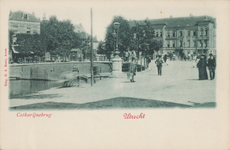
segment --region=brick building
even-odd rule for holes
[[[204,53],[208,54],[211,53],[215,55],[216,53],[216,19],[212,17],[208,16],[194,16],[190,15],[189,17],[181,17],[173,18],[171,15],[170,18],[156,19],[148,19],[136,21],[137,20],[130,20],[129,23],[131,27],[141,26],[146,25],[146,22],[149,22],[152,28],[154,29],[155,33],[155,38],[163,41],[163,47],[161,48],[159,53],[163,54],[169,52],[173,52],[178,56],[180,56],[183,51],[186,54],[190,53],[194,53],[199,54]]]
[[[8,22],[9,28],[9,30],[13,30],[16,34],[17,33],[34,34],[36,34],[34,33],[40,34],[40,20],[36,18],[34,14],[27,13],[22,11],[18,11],[10,13],[9,20],[9,24]]]
[[[18,53],[14,48],[19,45],[16,45],[16,34],[22,33],[25,34],[40,34],[40,19],[36,18],[34,14],[32,14],[25,12],[21,11],[11,12],[10,10],[8,26],[8,30],[10,30],[14,32],[13,39],[11,47],[12,47],[12,51],[9,51],[9,58],[10,62],[13,58],[13,55],[16,60],[16,55],[19,55],[19,51]],[[25,60],[26,62],[26,57]]]

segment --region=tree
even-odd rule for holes
[[[133,34],[135,38],[133,38],[132,46],[136,48],[138,52],[142,52],[142,54],[145,58],[148,55],[153,55],[154,51],[159,51],[163,44],[162,45],[162,40],[158,40],[154,38],[155,36],[154,28],[152,28],[150,22],[146,21],[145,20],[145,25],[140,25],[137,23],[136,27],[132,28],[131,30],[132,36]]]
[[[8,40],[9,44],[8,48],[9,46],[9,50],[7,51],[9,51],[9,55],[11,55],[11,57],[9,61],[14,61],[13,57],[14,58],[12,51],[13,39],[14,31],[10,30],[9,31]]]
[[[41,36],[38,34],[24,34],[20,33],[22,34],[17,34],[16,37],[16,44],[19,46],[15,46],[15,50],[17,51],[21,54],[25,56],[28,56],[32,54],[40,56],[43,56],[44,54],[44,48]]]
[[[81,41],[77,33],[74,32],[74,27],[70,20],[58,21],[56,17],[57,16],[53,16],[51,17],[50,17],[49,21],[42,21],[41,24],[41,36],[42,36],[44,40],[43,40],[45,48],[46,51],[49,52],[53,55],[58,55],[64,57],[64,59],[69,56],[71,48],[79,48],[81,44]]]
[[[115,44],[114,43],[116,40],[113,34],[115,29],[113,23],[115,22],[119,22],[120,24],[120,26],[118,30],[118,35],[115,36],[118,36],[118,49],[120,53],[119,55],[121,56],[123,55],[125,50],[129,47],[131,40],[130,28],[127,20],[120,16],[115,16],[112,21],[110,25],[107,28],[105,39],[105,46],[106,54],[110,61],[111,58],[110,57],[115,48]]]
[[[100,54],[106,54],[105,46],[105,42],[100,41],[98,46],[98,50],[97,53]]]

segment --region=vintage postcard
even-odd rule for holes
[[[141,1],[108,1],[104,0],[92,1],[83,1],[77,0],[61,1],[10,1],[2,0],[1,5],[1,92],[1,149],[124,149],[229,149],[230,145],[229,72],[229,47],[230,3],[226,1]]]

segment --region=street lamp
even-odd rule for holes
[[[116,32],[115,35],[116,33],[116,45],[115,56],[119,54],[118,47],[118,32],[120,25],[120,23],[119,22],[115,22],[113,23],[114,27],[114,28]]]
[[[119,56],[118,53],[119,55],[118,46],[118,32],[120,25],[120,23],[119,22],[115,22],[113,23],[114,29],[115,29],[113,34],[114,38],[114,42],[116,37],[116,50],[114,47],[115,51],[114,56],[112,60],[112,76],[110,77],[120,77],[122,74],[122,60]]]
[[[116,41],[115,40],[116,36],[116,32],[114,31],[113,35],[114,39],[114,53],[115,51],[115,45]]]

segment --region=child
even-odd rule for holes
[[[157,57],[157,61],[156,59],[155,63],[158,69],[158,75],[160,75],[161,77],[162,73],[162,68],[163,60],[161,59],[161,55],[158,55]]]

